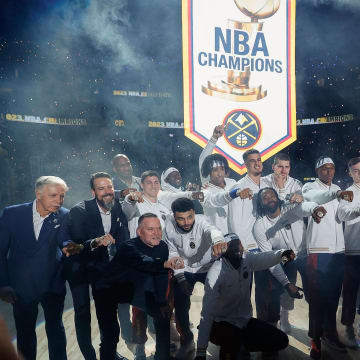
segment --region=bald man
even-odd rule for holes
[[[114,188],[116,190],[121,190],[121,197],[124,198],[128,193],[127,189],[133,189],[133,191],[141,191],[141,183],[140,178],[133,176],[133,169],[130,161],[128,157],[124,154],[117,154],[112,158],[113,170],[116,175],[113,180]]]

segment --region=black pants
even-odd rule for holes
[[[343,301],[341,323],[347,326],[352,326],[355,320],[356,306],[357,299],[360,282],[360,255],[347,255],[345,258],[345,268],[343,286]]]
[[[342,285],[344,274],[344,269],[345,255],[340,253],[330,254],[326,253],[322,254],[313,253],[308,255],[307,261],[308,289],[309,311],[309,338],[318,339],[323,335],[328,336],[337,335],[336,320],[336,316]]]
[[[91,319],[90,296],[90,286],[87,277],[85,266],[82,260],[77,260],[77,258],[70,258],[65,260],[65,264],[64,268],[66,279],[68,280],[71,290],[74,308],[74,318],[77,341],[81,352],[85,360],[96,360],[96,355],[94,347],[92,346],[91,333]]]
[[[243,346],[248,352],[270,352],[282,350],[287,347],[289,341],[287,335],[280,330],[262,320],[251,318],[245,328],[239,328],[225,321],[219,322],[214,322],[212,328],[210,336],[210,341],[220,347],[220,360],[236,360],[240,350]]]
[[[119,285],[97,290],[93,287],[93,298],[95,303],[96,313],[101,334],[100,353],[100,360],[114,360],[116,353],[117,344],[119,340],[120,329],[117,314],[118,303],[129,303],[133,295],[133,284],[123,284]]]
[[[27,304],[19,298],[13,305],[13,311],[17,335],[17,347],[19,352],[24,356],[25,360],[36,360],[37,349],[36,324],[39,302],[43,308],[45,320],[45,328],[48,340],[49,360],[67,360],[66,349],[66,338],[62,318],[64,306],[65,293],[61,295],[49,293],[46,293],[42,298]]]
[[[271,273],[269,270],[255,272],[255,299],[257,314],[257,318],[272,323],[277,322],[280,318],[280,313],[281,297],[287,294],[285,289]],[[298,269],[303,279],[304,279],[302,268],[296,260],[287,264],[283,269],[290,282],[295,284]],[[287,310],[291,310],[293,307],[293,301],[286,299]],[[305,260],[301,261],[305,263]]]

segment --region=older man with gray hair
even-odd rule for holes
[[[67,229],[67,216],[68,210],[62,207],[68,186],[61,178],[53,176],[42,176],[36,180],[35,187],[36,199],[32,202],[10,206],[5,208],[0,219],[0,299],[13,305],[13,312],[16,326],[18,351],[28,360],[35,360],[37,351],[36,324],[39,303],[43,306],[48,341],[49,355],[50,360],[63,360],[67,358],[66,351],[66,340],[62,317],[66,290],[64,280],[61,275],[62,269],[62,255],[61,248],[63,243],[69,240]]]

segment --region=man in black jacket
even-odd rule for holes
[[[120,244],[129,239],[127,220],[118,201],[114,197],[114,190],[110,174],[99,172],[92,175],[90,182],[91,190],[94,197],[92,200],[85,200],[74,206],[70,211],[70,237],[75,244],[69,245],[62,250],[68,255],[67,251],[73,246],[77,246],[77,250],[82,252],[66,259],[65,268],[65,273],[71,289],[75,313],[75,325],[77,338],[82,354],[86,360],[96,360],[96,354],[91,342],[91,321],[89,287],[90,282],[92,288],[101,335],[100,354],[100,359],[125,359],[120,355],[116,353],[116,346],[119,336],[119,327],[116,312],[112,318],[104,319],[102,310],[111,294],[96,290],[96,282],[103,277]],[[113,324],[113,336],[108,336],[103,330],[104,321]]]
[[[136,306],[154,318],[156,337],[156,345],[155,360],[170,360],[170,318],[171,312],[167,301],[168,279],[168,269],[179,269],[184,267],[183,260],[179,257],[173,257],[168,260],[169,252],[167,244],[161,240],[162,236],[162,230],[159,219],[154,213],[146,213],[139,217],[137,230],[136,231],[137,237],[125,242],[121,244],[109,271],[100,286],[106,286],[106,284],[112,284],[112,289],[113,293],[123,293],[130,288],[132,291],[133,295],[130,301],[132,305]],[[116,298],[114,301],[112,312],[116,310]],[[128,282],[133,285],[129,287]]]

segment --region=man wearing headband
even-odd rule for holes
[[[250,290],[251,278],[250,273],[254,271],[263,270],[280,263],[284,259],[289,262],[294,259],[295,255],[292,250],[281,250],[258,253],[245,252],[237,234],[229,234],[224,237],[228,244],[227,250],[220,260],[214,262],[207,274],[206,279],[197,345],[196,360],[205,360],[209,340],[220,347],[220,360],[237,360],[240,353],[250,356],[249,352],[256,352],[261,351],[267,355],[274,355],[274,353],[287,347],[288,343],[287,335],[273,326],[261,320],[252,317],[252,310]]]
[[[341,199],[338,209],[337,215],[340,221],[345,221],[345,230],[344,234],[345,242],[345,269],[343,287],[343,297],[341,322],[346,326],[345,335],[345,344],[352,348],[358,348],[353,326],[355,318],[357,293],[359,288],[360,280],[360,206],[360,157],[350,159],[348,163],[349,176],[353,179],[353,183],[347,190],[353,192],[354,196],[352,203]],[[358,326],[358,336],[360,332]]]
[[[280,152],[275,155],[272,166],[273,173],[263,177],[268,187],[275,189],[280,199],[289,203],[300,203],[303,201],[302,194],[302,183],[298,180],[293,178],[289,175],[291,167],[290,164],[290,157],[285,153]],[[280,320],[280,326],[283,331],[287,333],[291,333],[291,326],[288,319],[288,312],[287,308],[293,308],[293,298],[292,300],[285,291],[280,298],[281,305]],[[300,218],[290,226],[294,229],[298,230],[293,232],[299,234],[300,239],[302,237],[304,226],[303,218]],[[296,273],[294,275],[296,279]]]
[[[203,193],[201,192],[183,191],[182,186],[182,177],[179,171],[175,167],[170,167],[163,172],[161,176],[161,190],[158,195],[159,202],[166,206],[170,211],[172,202],[178,198],[182,197],[186,197],[194,200],[195,210],[196,213],[202,213],[202,209],[200,203],[199,205],[198,199],[203,201]]]
[[[255,272],[257,318],[268,322],[276,326],[279,319],[281,323],[280,312],[281,297],[285,292],[288,298],[281,303],[282,307],[285,307],[287,313],[294,308],[294,298],[300,298],[296,285],[297,271],[298,269],[305,284],[303,272],[306,260],[305,225],[303,221],[303,217],[313,215],[319,223],[322,218],[317,215],[320,211],[322,215],[326,214],[325,209],[312,202],[303,202],[300,204],[295,204],[283,206],[275,189],[271,188],[264,188],[259,191],[257,199],[257,210],[258,218],[255,223],[253,231],[259,248],[262,252],[283,249],[293,249],[297,256],[296,260],[285,266],[278,264],[272,267],[268,270]],[[290,331],[286,331],[281,327],[284,332],[291,332],[291,326]]]
[[[317,179],[304,185],[302,191],[305,201],[312,201],[324,206],[327,215],[320,224],[316,224],[313,218],[309,217],[306,237],[308,257],[307,265],[308,289],[309,315],[309,335],[312,339],[310,357],[318,360],[321,356],[321,340],[330,347],[338,351],[345,352],[346,348],[344,344],[340,342],[336,326],[336,314],[341,291],[344,273],[345,249],[342,223],[336,215],[340,199],[352,201],[353,195],[352,191],[343,191],[336,185],[332,183],[335,172],[335,166],[331,157],[323,156],[316,161],[315,170],[317,174]]]
[[[214,226],[209,224],[203,215],[195,215],[193,202],[189,199],[185,198],[181,198],[174,201],[172,205],[173,216],[167,221],[164,233],[164,238],[169,248],[169,257],[178,256],[184,260],[185,268],[181,270],[175,270],[174,273],[176,281],[174,285],[174,296],[175,314],[176,322],[181,334],[181,346],[175,358],[185,358],[189,352],[193,350],[195,346],[193,339],[194,336],[190,329],[189,315],[190,303],[190,297],[196,282],[205,282],[206,273],[210,266],[213,260],[212,253],[216,256],[220,255],[227,247],[223,240],[223,234]],[[194,263],[200,263],[204,264],[195,267],[191,267]]]

